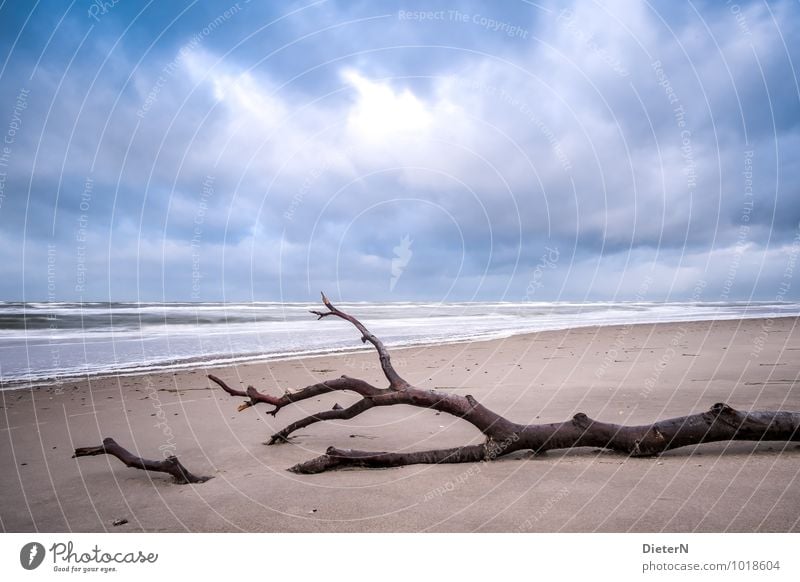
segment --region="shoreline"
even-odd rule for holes
[[[272,355],[232,356],[231,359],[219,362],[215,359],[208,359],[201,356],[189,359],[185,363],[170,365],[156,365],[150,368],[138,370],[103,371],[65,376],[52,377],[34,381],[14,380],[0,383],[0,392],[11,392],[19,390],[28,390],[58,386],[64,383],[80,381],[99,381],[112,378],[128,378],[159,374],[165,374],[201,370],[219,370],[233,366],[250,365],[340,356],[372,351],[372,347],[355,345],[351,347],[301,353],[290,355],[280,354]],[[541,330],[496,335],[491,337],[482,337],[433,342],[407,343],[400,345],[386,345],[390,350],[395,351],[451,345],[456,345],[500,341],[548,332],[565,332],[570,330],[601,329],[616,327],[622,327],[683,324],[692,323],[710,323],[729,321],[751,321],[755,320],[770,321],[780,319],[800,319],[798,315],[777,315],[773,317],[758,316],[741,317],[660,321],[639,321],[631,323],[614,323],[608,324],[550,328]]]
[[[270,434],[305,416],[358,401],[353,394],[336,392],[286,407],[274,418],[265,404],[236,413],[242,399],[228,396],[208,380],[200,369],[125,377],[113,376],[0,394],[1,530],[10,532],[69,531],[471,532],[626,532],[800,531],[800,444],[793,442],[719,442],[674,449],[654,458],[635,458],[590,448],[559,450],[537,455],[517,453],[485,463],[411,466],[384,470],[345,470],[304,477],[285,470],[322,453],[330,446],[378,451],[403,451],[455,447],[482,442],[482,434],[455,417],[409,406],[377,407],[350,420],[322,422],[300,430],[288,444],[263,446]],[[392,350],[396,370],[415,386],[473,395],[480,403],[515,422],[530,424],[563,422],[579,412],[603,421],[632,426],[704,411],[719,401],[741,410],[800,410],[800,319],[750,319],[585,327],[515,336],[499,340]],[[214,372],[233,387],[253,386],[273,396],[345,374],[381,386],[386,384],[372,349],[352,353],[225,367]],[[73,448],[99,445],[105,436],[150,460],[174,453],[192,473],[215,477],[201,485],[174,485],[169,476],[128,468],[112,457],[71,458]],[[112,522],[123,517],[129,523],[115,528]]]

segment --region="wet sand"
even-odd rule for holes
[[[0,393],[0,530],[5,531],[212,531],[413,532],[428,531],[707,532],[800,531],[800,443],[713,443],[671,451],[658,458],[639,459],[590,448],[511,456],[488,463],[341,471],[301,477],[284,469],[322,453],[329,446],[385,451],[418,450],[481,442],[481,435],[466,422],[430,411],[403,406],[373,409],[352,420],[317,424],[302,430],[290,444],[264,446],[270,433],[303,416],[357,401],[357,396],[343,393],[326,395],[285,408],[272,418],[264,405],[237,413],[241,399],[229,397],[204,377],[210,371],[236,386],[251,384],[272,395],[344,374],[384,385],[374,351],[143,376],[99,378]],[[579,411],[600,420],[633,425],[703,411],[719,401],[741,409],[800,410],[800,331],[795,318],[597,327],[531,334],[503,340],[392,350],[396,369],[416,386],[470,393],[483,404],[519,423],[564,421]],[[175,485],[169,476],[131,469],[109,456],[71,459],[74,447],[97,445],[108,436],[143,456],[156,459],[174,452],[193,473],[215,477],[202,485]],[[128,519],[126,525],[112,526],[115,519]]]

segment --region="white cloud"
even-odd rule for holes
[[[364,141],[368,144],[394,139],[399,136],[408,137],[427,137],[433,122],[433,113],[430,107],[419,99],[407,88],[397,93],[387,84],[369,80],[353,69],[348,69],[342,72],[342,77],[357,93],[356,103],[347,113],[347,124],[353,138]]]

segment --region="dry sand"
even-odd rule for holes
[[[344,471],[298,477],[284,469],[323,452],[328,445],[381,451],[446,447],[481,441],[476,429],[455,418],[405,406],[374,409],[351,421],[322,423],[303,429],[293,443],[268,447],[263,444],[270,433],[296,418],[356,400],[351,394],[333,394],[286,408],[273,419],[262,406],[237,413],[238,400],[209,385],[203,369],[184,372],[66,382],[59,386],[3,392],[0,432],[0,528],[4,531],[456,531],[712,531],[800,531],[800,446],[796,443],[714,443],[672,451],[659,458],[639,459],[586,448],[534,456],[522,454],[488,463]],[[470,393],[487,406],[518,422],[561,422],[579,411],[601,420],[635,424],[702,411],[721,400],[737,408],[800,410],[800,332],[795,318],[587,328],[533,334],[502,340],[393,351],[396,368],[415,385]],[[231,383],[253,384],[273,394],[344,374],[383,384],[373,351],[213,370]],[[215,476],[203,485],[174,485],[168,476],[128,468],[110,456],[71,459],[73,447],[97,445],[106,435],[146,457],[160,458],[162,452],[173,452],[195,473]],[[129,523],[112,528],[112,521],[122,518]]]

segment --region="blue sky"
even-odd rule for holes
[[[469,2],[92,2],[4,2],[0,7],[0,296],[4,300],[315,300],[320,289],[345,300],[699,300],[798,299],[800,239],[800,90],[797,75],[800,11],[796,2],[595,3]]]

